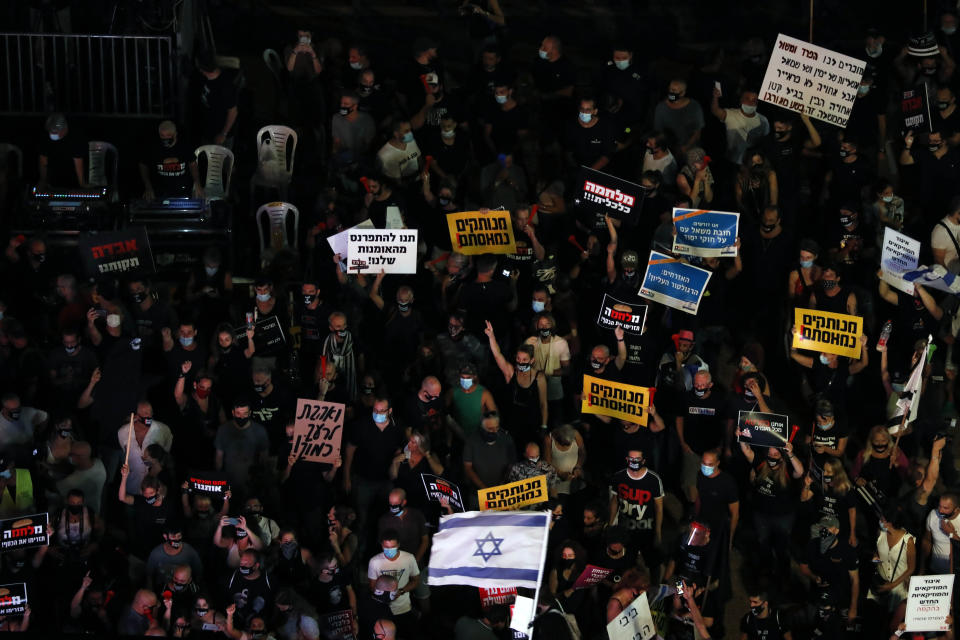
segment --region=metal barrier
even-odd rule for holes
[[[0,79],[0,113],[20,115],[61,111],[77,115],[106,115],[126,117],[161,117],[174,115],[176,108],[177,79],[176,72],[176,51],[169,36],[134,36],[0,33],[0,69],[4,70],[4,78]]]

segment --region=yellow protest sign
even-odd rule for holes
[[[859,359],[861,350],[860,339],[863,329],[863,317],[798,308],[795,311],[795,323],[792,348],[819,351]]]
[[[511,510],[547,501],[548,497],[547,475],[541,475],[535,477],[514,482],[478,490],[478,500],[480,510]]]
[[[608,416],[640,424],[645,427],[648,423],[648,412],[646,408],[650,405],[652,389],[609,381],[584,374],[582,397],[581,412]]]
[[[516,254],[516,246],[510,212],[498,210],[490,210],[485,212],[475,211],[447,214],[448,227],[453,250],[464,255],[475,255],[487,253],[498,254]]]

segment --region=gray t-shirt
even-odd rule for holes
[[[664,102],[657,103],[654,114],[654,129],[668,133],[678,145],[684,145],[696,131],[701,130],[705,124],[703,112],[699,103],[691,99],[687,105],[678,109],[672,109]]]
[[[187,565],[191,567],[193,581],[200,581],[203,576],[203,565],[200,557],[196,550],[189,544],[184,542],[180,552],[175,555],[169,555],[161,544],[154,548],[147,559],[147,576],[152,587],[158,587],[172,580],[173,573],[176,567],[182,565]]]
[[[368,154],[376,131],[376,126],[372,117],[364,112],[359,112],[357,120],[352,122],[338,114],[332,117],[332,137],[340,141],[340,147],[338,153],[348,155],[351,161],[355,161]]]
[[[261,424],[251,421],[246,429],[238,429],[234,421],[229,421],[218,428],[215,438],[215,450],[223,452],[223,468],[231,485],[246,486],[249,467],[257,460],[260,453],[268,450],[269,442],[266,430]]]
[[[511,436],[502,429],[498,432],[496,441],[490,444],[486,443],[479,432],[469,436],[465,443],[463,457],[465,463],[469,462],[473,464],[473,469],[480,479],[488,486],[493,486],[503,483],[509,468],[516,459],[516,451],[514,442]]]

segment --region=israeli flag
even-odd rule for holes
[[[550,512],[515,512],[473,511],[445,516],[441,518],[438,532],[434,535],[429,566],[428,584],[433,585],[468,585],[482,587],[522,587],[536,589],[539,583],[545,558],[550,520]]]

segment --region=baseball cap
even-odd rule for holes
[[[694,333],[690,330],[681,330],[676,333],[673,337],[679,340],[687,340],[692,342],[695,340]]]
[[[816,414],[823,417],[834,417],[834,408],[832,402],[824,398],[821,399],[816,402]]]

